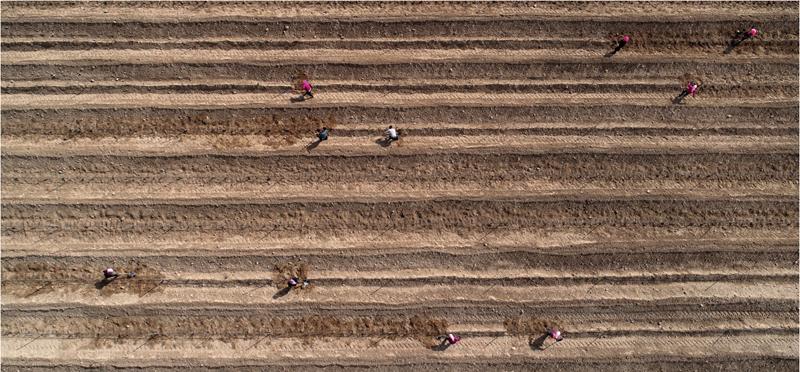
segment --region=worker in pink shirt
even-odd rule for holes
[[[699,90],[699,85],[696,81],[692,80],[687,85],[685,89],[675,98],[674,102],[677,103],[681,103],[685,97],[689,95],[690,93],[694,98]]]
[[[454,345],[459,342],[460,342],[461,338],[460,336],[450,333],[442,336],[438,336],[437,339],[442,343],[433,349],[441,351],[446,350],[450,346]]]
[[[741,40],[743,41],[750,38],[754,37],[758,35],[758,31],[756,28],[752,27],[748,30],[740,32],[741,36]]]
[[[308,80],[303,80],[302,83],[302,89],[304,92],[302,96],[304,99],[307,95],[310,98],[314,98],[314,96],[312,92],[312,86],[309,82]]]
[[[755,37],[759,34],[759,30],[754,27],[750,27],[749,29],[741,30],[737,30],[736,33],[730,42],[729,45],[724,52],[725,54],[729,53],[740,44],[746,40]]]
[[[450,345],[453,345],[457,343],[461,340],[461,337],[453,334],[452,333],[448,333],[450,334],[447,334],[447,340]]]
[[[617,41],[617,46],[611,54],[612,55],[616,54],[618,52],[627,45],[631,41],[631,37],[627,35],[623,35],[622,38]]]
[[[623,35],[621,38],[616,41],[617,44],[614,50],[610,52],[606,55],[606,57],[610,57],[614,55],[624,47],[631,41],[631,37],[628,35]]]
[[[692,95],[692,97],[695,97],[697,92],[699,88],[699,86],[695,81],[691,81],[687,86],[687,88],[686,89],[688,93]]]
[[[547,330],[548,336],[552,338],[557,342],[562,341],[563,337],[560,330],[557,329],[559,328],[554,327]]]

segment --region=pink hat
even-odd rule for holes
[[[623,41],[627,43],[628,42],[630,41],[630,37],[628,35],[624,35],[623,37]]]

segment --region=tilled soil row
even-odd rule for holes
[[[795,83],[797,75],[797,63],[789,61],[761,61],[757,64],[746,61],[691,61],[683,60],[665,61],[661,59],[581,60],[552,57],[552,60],[521,60],[517,62],[455,61],[434,61],[403,63],[377,63],[366,60],[355,63],[308,63],[301,59],[293,63],[265,62],[238,62],[222,61],[211,63],[190,63],[177,61],[173,63],[106,63],[94,62],[65,64],[37,63],[18,65],[3,62],[1,75],[3,81],[54,80],[100,81],[107,80],[204,80],[211,76],[217,79],[249,79],[292,82],[293,77],[305,75],[313,79],[372,81],[404,79],[507,79],[515,77],[521,80],[571,79],[586,78],[606,78],[613,76],[629,79],[634,79],[655,77],[674,80],[678,85],[691,78],[704,78],[710,83],[736,83],[740,82],[763,83],[765,79],[781,78],[790,83]]]
[[[79,137],[142,136],[215,135],[261,135],[297,138],[307,136],[316,129],[323,126],[335,128],[338,123],[359,124],[373,124],[379,127],[400,122],[421,123],[438,123],[470,121],[480,123],[593,122],[606,122],[623,121],[635,116],[638,120],[664,123],[690,120],[696,123],[714,123],[720,126],[748,121],[774,125],[795,125],[799,119],[797,106],[718,107],[683,106],[598,105],[547,105],[528,107],[481,107],[459,106],[415,107],[359,107],[355,106],[327,107],[311,107],[212,109],[119,108],[97,109],[26,109],[2,111],[3,136],[42,136]]]
[[[363,19],[413,17],[417,19],[474,18],[478,15],[501,17],[518,16],[601,17],[653,19],[653,14],[658,14],[660,19],[667,18],[716,20],[723,19],[739,19],[746,20],[756,16],[794,15],[798,6],[789,2],[738,3],[734,2],[714,4],[673,2],[644,3],[622,8],[617,3],[597,1],[574,2],[568,6],[557,2],[526,3],[522,2],[460,2],[448,3],[418,2],[398,3],[381,1],[346,4],[313,2],[296,4],[283,3],[239,2],[214,3],[148,2],[140,1],[106,4],[21,1],[3,4],[2,10],[9,19],[73,19],[77,20],[120,19],[130,20],[145,19],[187,20],[204,19],[278,19],[282,18]]]
[[[63,183],[96,183],[131,182],[135,184],[160,183],[212,184],[219,183],[304,183],[365,182],[385,179],[405,183],[446,181],[450,183],[492,181],[558,180],[587,182],[600,181],[685,180],[710,181],[780,181],[796,184],[799,164],[796,154],[727,154],[711,153],[677,154],[554,153],[550,154],[475,154],[455,152],[449,154],[356,156],[233,156],[217,155],[195,156],[74,156],[56,157],[3,155],[2,160],[3,181],[8,186],[56,182]],[[318,165],[324,160],[324,168]]]
[[[137,305],[121,307],[108,306],[32,305],[3,304],[3,318],[96,318],[155,317],[165,314],[186,317],[272,317],[307,316],[312,315],[366,317],[370,316],[385,317],[418,315],[446,319],[452,323],[486,324],[502,323],[508,319],[527,318],[590,324],[594,321],[617,322],[634,320],[649,325],[661,321],[672,320],[690,323],[701,323],[708,320],[725,320],[760,317],[785,322],[797,317],[797,301],[773,300],[769,301],[702,298],[675,298],[666,300],[643,301],[631,300],[615,300],[573,301],[556,299],[548,303],[493,303],[489,301],[474,301],[460,300],[412,305],[403,304],[391,305],[361,305],[349,303],[333,304],[293,304],[289,303],[271,304],[255,307],[247,305],[238,306],[233,304],[222,307],[212,304],[204,306],[195,304],[163,305]]]
[[[519,136],[550,136],[573,137],[580,136],[649,137],[660,136],[681,137],[748,136],[779,137],[783,140],[796,138],[798,128],[780,123],[769,127],[717,127],[693,128],[672,128],[667,125],[659,127],[626,127],[622,125],[611,128],[588,127],[584,128],[576,128],[573,123],[565,123],[565,128],[556,124],[549,128],[535,127],[526,127],[517,123],[516,127],[504,128],[500,125],[485,125],[487,128],[452,128],[446,125],[440,128],[435,127],[440,123],[429,123],[434,127],[400,128],[402,138],[411,137],[446,138],[456,136]],[[219,128],[220,124],[192,131],[170,128],[164,133],[144,131],[140,133],[127,133],[123,136],[152,136],[177,138],[184,134],[216,137],[215,142],[219,149],[242,147],[250,147],[251,139],[237,136],[268,136],[267,142],[276,141],[276,146],[293,144],[303,137],[311,139],[314,132],[321,125],[330,128],[336,124],[335,136],[342,138],[354,138],[373,137],[363,141],[386,147],[390,147],[384,140],[386,127],[375,126],[369,129],[350,129],[334,120],[315,120],[309,116],[294,121],[288,120],[286,124],[298,123],[308,130],[304,133],[297,133],[288,128],[270,129],[246,128],[237,127]],[[66,139],[109,137],[118,136],[110,133],[104,136],[103,130],[109,129],[88,124],[77,128],[69,128],[67,133],[60,129],[57,133],[40,134],[51,139],[55,136]],[[281,118],[272,123],[281,125]],[[22,136],[32,135],[31,133],[15,134]],[[424,124],[411,124],[415,126]]]
[[[252,37],[295,38],[408,38],[438,36],[477,37],[540,37],[545,34],[551,37],[588,38],[609,37],[626,33],[634,34],[634,40],[682,39],[687,40],[715,38],[726,41],[732,39],[736,31],[751,26],[751,22],[736,20],[678,21],[659,19],[650,19],[646,21],[614,20],[601,20],[586,18],[563,20],[542,17],[510,18],[488,18],[481,20],[456,20],[444,18],[435,20],[343,20],[323,21],[301,20],[223,20],[204,22],[136,22],[132,21],[110,22],[16,22],[12,20],[4,22],[4,36],[9,37],[37,36],[47,34],[62,37],[105,37],[109,35],[130,38],[205,37],[247,36]],[[797,38],[797,16],[761,16],[758,22],[763,33],[771,38]]]
[[[204,273],[219,276],[218,282],[223,285],[223,276],[230,283],[241,283],[249,285],[270,285],[267,279],[241,279],[237,273],[248,268],[255,268],[262,278],[269,275],[274,266],[288,262],[301,262],[318,272],[332,271],[341,272],[338,278],[326,274],[323,282],[338,286],[350,280],[355,285],[380,283],[385,278],[372,278],[371,272],[396,269],[403,262],[402,271],[423,270],[432,272],[419,277],[423,284],[429,275],[431,282],[454,282],[455,272],[463,274],[464,280],[494,280],[489,273],[498,270],[497,281],[506,281],[502,285],[534,284],[560,280],[570,283],[601,282],[660,282],[674,277],[695,280],[714,280],[742,275],[742,270],[776,268],[790,269],[799,256],[790,246],[757,241],[719,246],[688,245],[681,251],[671,251],[656,246],[640,252],[600,251],[574,252],[541,252],[523,249],[511,250],[507,247],[500,252],[495,248],[454,253],[426,250],[410,252],[352,253],[335,252],[323,255],[301,252],[278,252],[268,255],[252,252],[222,256],[209,252],[202,256],[154,255],[143,255],[132,257],[110,255],[102,256],[70,256],[34,254],[28,256],[3,258],[4,284],[18,281],[25,282],[73,280],[97,280],[100,268],[108,266],[133,270],[140,268],[159,273],[191,271],[194,276]],[[532,271],[524,276],[503,278],[503,272],[511,269]],[[573,272],[576,276],[569,278],[555,275],[550,271]],[[394,279],[415,281],[417,276],[409,273],[407,278],[396,275]],[[194,283],[174,278],[170,282],[179,285]],[[348,278],[344,272],[368,272]],[[609,275],[608,270],[618,270],[626,275]],[[699,270],[720,274],[696,275]],[[389,280],[386,284],[396,283]]]
[[[448,231],[453,233],[511,231],[526,228],[618,227],[627,228],[660,227],[664,229],[690,227],[724,227],[790,229],[798,227],[797,202],[780,198],[725,200],[663,200],[642,198],[637,200],[603,200],[599,199],[536,201],[477,201],[443,200],[378,203],[343,202],[339,203],[318,202],[271,204],[178,204],[162,203],[145,205],[129,204],[5,204],[2,231],[4,237],[26,238],[79,236],[83,238],[185,232],[228,234],[311,234],[318,232],[337,234],[348,231],[379,231],[409,232]]]
[[[20,305],[50,305],[69,304],[73,306],[127,306],[147,304],[206,304],[211,302],[221,307],[232,305],[258,306],[279,303],[297,303],[327,305],[341,304],[376,305],[416,304],[448,302],[456,298],[479,302],[523,303],[537,302],[548,305],[555,299],[581,299],[588,302],[600,300],[665,300],[677,298],[690,298],[701,304],[707,299],[735,299],[795,301],[798,288],[796,283],[781,281],[772,281],[765,283],[754,283],[730,281],[707,282],[703,281],[671,282],[656,284],[591,284],[540,286],[455,285],[425,285],[409,287],[391,287],[369,286],[350,287],[338,286],[313,286],[292,291],[270,287],[186,287],[160,286],[158,282],[141,280],[137,277],[133,279],[119,279],[104,285],[77,285],[73,287],[60,286],[56,283],[45,283],[27,293],[10,293],[4,297],[4,302]]]
[[[572,152],[606,153],[610,152],[665,153],[691,153],[706,152],[739,154],[743,153],[760,154],[766,153],[787,154],[797,154],[798,136],[697,135],[693,136],[576,136],[490,135],[426,137],[404,137],[387,147],[381,137],[341,137],[319,144],[312,129],[307,132],[290,133],[283,136],[243,135],[200,135],[170,136],[144,135],[140,137],[101,137],[5,136],[2,153],[7,155],[26,156],[94,156],[112,154],[131,156],[260,155],[294,155],[310,153],[321,156],[383,155],[387,153],[399,155],[446,154],[456,151],[463,153],[501,153],[540,154]],[[378,126],[375,131],[383,132],[386,128]]]
[[[444,319],[421,315],[405,316],[373,316],[365,317],[343,316],[325,316],[315,315],[290,317],[254,316],[236,317],[196,317],[172,316],[164,314],[164,317],[122,317],[89,319],[44,317],[28,318],[11,318],[3,322],[3,337],[36,334],[59,337],[79,338],[90,337],[109,337],[113,338],[150,337],[154,333],[168,337],[198,338],[220,336],[236,337],[245,336],[300,337],[304,336],[335,337],[381,336],[390,337],[433,337],[446,333],[448,322]]]
[[[176,340],[156,335],[145,341],[137,340],[85,339],[70,340],[17,338],[10,339],[6,354],[14,358],[28,358],[30,362],[64,364],[62,360],[54,358],[42,358],[33,347],[24,347],[33,342],[37,348],[76,355],[83,363],[135,366],[193,365],[198,364],[208,368],[207,357],[215,362],[210,364],[218,368],[242,363],[251,366],[264,366],[274,364],[288,366],[286,359],[291,358],[295,369],[300,365],[311,364],[317,366],[356,364],[362,368],[391,365],[397,366],[441,364],[446,369],[449,361],[466,359],[489,360],[502,365],[510,360],[519,363],[525,360],[548,360],[551,364],[584,361],[587,349],[591,346],[594,358],[623,354],[629,359],[641,363],[668,357],[693,361],[704,360],[713,352],[711,359],[728,356],[737,361],[749,358],[772,361],[792,358],[796,337],[784,334],[772,336],[748,334],[723,337],[716,335],[700,335],[696,337],[668,333],[655,336],[638,335],[591,338],[576,338],[553,347],[548,353],[541,353],[542,348],[524,336],[476,336],[464,339],[458,348],[439,348],[411,338],[393,340],[374,337],[309,339],[305,338],[274,338],[270,340]],[[196,353],[202,353],[200,358],[190,358]],[[536,362],[521,364],[534,367]]]
[[[410,288],[421,286],[470,285],[479,286],[492,286],[486,291],[507,287],[593,285],[638,285],[678,283],[708,283],[709,287],[722,283],[730,284],[739,283],[768,285],[789,284],[795,283],[798,275],[794,274],[762,275],[713,274],[709,275],[651,275],[635,277],[599,276],[589,278],[513,277],[481,278],[439,277],[393,279],[367,279],[333,278],[313,279],[313,288],[322,289],[339,287],[356,288],[363,286],[371,289]],[[95,279],[69,279],[63,278],[51,279],[29,278],[25,279],[19,278],[4,279],[2,289],[11,301],[16,297],[25,297],[40,296],[55,291],[65,293],[93,293],[99,288],[102,295],[125,294],[134,294],[145,296],[156,290],[161,291],[167,289],[178,290],[192,288],[219,288],[260,290],[264,288],[279,287],[287,293],[277,292],[272,298],[278,298],[288,293],[285,283],[268,279],[232,280],[176,279],[149,279],[145,276],[128,279],[121,279],[110,286],[102,284],[95,274]]]
[[[624,95],[612,93],[501,93],[469,92],[445,92],[441,94],[418,93],[414,94],[392,93],[375,94],[368,92],[330,92],[325,95],[325,100],[302,98],[288,92],[284,94],[256,93],[229,94],[199,93],[171,94],[143,93],[60,95],[17,94],[4,96],[4,108],[11,110],[41,109],[45,110],[68,109],[127,109],[150,108],[173,109],[193,108],[198,109],[291,109],[299,107],[315,108],[336,108],[344,106],[364,109],[373,108],[396,108],[400,109],[440,107],[482,107],[486,108],[535,107],[558,105],[580,106],[643,107],[671,107],[689,105],[694,107],[723,108],[732,106],[784,108],[795,107],[796,98],[784,96],[767,96],[751,98],[746,101],[724,98],[711,97],[699,100],[694,97],[689,101],[676,102],[676,96],[666,93],[633,93]]]
[[[212,40],[192,39],[184,41],[175,41],[171,39],[156,40],[150,39],[144,40],[126,39],[91,41],[77,41],[56,38],[32,40],[28,38],[6,38],[0,45],[6,51],[117,49],[135,50],[140,49],[220,49],[225,50],[248,49],[275,49],[286,50],[309,49],[350,49],[355,50],[378,49],[484,49],[515,50],[552,48],[567,49],[613,49],[614,44],[609,40],[587,39],[574,39],[564,40],[556,38],[527,40],[518,38],[494,40],[487,38],[470,39],[466,38],[429,39],[415,40],[392,40],[370,39],[358,40],[336,39],[320,40],[312,39],[290,40],[266,40],[262,39],[244,40]],[[798,40],[760,40],[742,43],[731,49],[730,39],[662,39],[654,38],[647,40],[637,40],[635,44],[631,44],[624,50],[638,52],[653,51],[678,53],[684,51],[733,54],[734,55],[783,55],[798,54]]]
[[[664,84],[642,83],[635,82],[614,84],[577,83],[528,84],[524,81],[515,83],[459,84],[454,82],[442,84],[430,83],[394,84],[390,83],[366,84],[315,83],[317,92],[333,92],[340,93],[357,92],[414,94],[419,93],[471,92],[500,93],[599,93],[622,94],[651,93],[665,93],[678,95],[683,87],[675,81]],[[284,94],[293,90],[289,84],[236,84],[193,81],[189,84],[183,83],[145,85],[132,81],[103,85],[91,83],[85,85],[77,82],[73,85],[27,85],[3,86],[0,90],[3,94],[76,94],[109,93],[262,93]],[[754,97],[798,97],[797,84],[739,84],[733,85],[708,83],[703,85],[701,97],[739,98]]]
[[[378,368],[382,371],[393,372],[413,370],[446,370],[450,368],[460,371],[513,370],[534,370],[544,372],[562,372],[565,359],[555,363],[551,360],[541,360],[526,358],[515,361],[508,361],[504,357],[465,362],[457,359],[442,361],[429,360],[414,362],[403,362],[397,361],[389,363],[373,362],[336,361],[330,365],[316,360],[308,364],[298,361],[290,365],[253,361],[237,360],[235,364],[230,361],[220,362],[213,359],[192,359],[188,367],[186,361],[161,361],[155,364],[140,360],[131,360],[124,363],[114,362],[114,370],[122,372],[139,372],[144,365],[149,371],[160,372],[195,371],[202,372],[210,372],[233,367],[238,371],[249,372],[258,372],[268,369],[274,371],[294,371],[301,365],[304,371],[316,372],[351,371],[355,369],[367,369]],[[569,364],[574,371],[591,371],[676,370],[680,369],[697,370],[741,371],[768,370],[792,370],[797,364],[797,358],[772,356],[740,356],[718,357],[639,357],[633,360],[616,358],[600,359],[570,359]],[[96,368],[94,362],[74,363],[23,358],[4,358],[4,370],[26,372],[41,372],[55,369],[68,372],[83,371]]]
[[[502,50],[498,49],[435,49],[391,50],[368,49],[364,50],[342,49],[308,49],[284,50],[240,49],[230,50],[208,49],[196,49],[90,50],[3,51],[3,63],[10,65],[39,65],[44,64],[90,67],[97,65],[125,64],[220,63],[248,63],[294,64],[300,61],[318,64],[370,64],[427,63],[434,61],[457,63],[472,63],[478,61],[489,63],[509,63],[552,62],[583,60],[612,61],[602,56],[608,55],[608,48],[597,48],[587,47],[582,49],[566,48]],[[619,63],[682,61],[713,62],[718,63],[722,57],[715,53],[694,52],[640,51],[631,50],[612,60]],[[782,54],[763,56],[737,54],[724,57],[726,61],[733,63],[749,62],[755,64],[778,63],[795,63],[791,54]]]
[[[134,257],[117,255],[112,251],[102,255],[80,256],[47,255],[43,252],[22,256],[7,256],[3,261],[3,273],[10,278],[20,275],[24,278],[48,279],[69,278],[96,278],[99,267],[110,265],[117,267],[146,267],[159,272],[172,272],[190,270],[195,273],[231,273],[231,278],[236,279],[235,272],[251,267],[257,268],[257,272],[268,273],[276,265],[287,262],[301,262],[318,271],[360,271],[367,272],[393,269],[402,263],[403,270],[436,270],[439,275],[446,275],[449,270],[466,270],[480,275],[495,270],[553,270],[596,273],[597,270],[618,270],[629,272],[656,270],[682,272],[693,272],[697,270],[718,270],[758,268],[762,265],[792,268],[790,263],[797,260],[797,252],[785,243],[754,240],[741,242],[717,242],[658,244],[646,243],[587,244],[550,251],[524,247],[502,247],[482,248],[458,247],[451,250],[428,249],[384,249],[379,252],[332,249],[324,253],[286,251],[268,247],[256,252],[239,251],[227,252],[194,250],[176,254],[141,254]]]
[[[134,316],[94,319],[84,317],[11,317],[3,320],[3,337],[83,338],[145,339],[156,334],[163,337],[190,339],[200,339],[217,337],[240,339],[256,336],[269,337],[371,337],[379,336],[391,338],[410,337],[435,337],[447,332],[448,320],[427,315],[383,316],[323,316],[319,315],[290,317],[250,315],[246,316],[190,316],[165,314],[153,317]],[[754,326],[762,314],[749,315],[740,313],[736,325],[718,317],[704,317],[703,322],[695,321],[692,328],[686,329],[685,319],[676,319],[666,316],[658,324],[667,323],[670,329],[662,329],[642,324],[638,329],[623,325],[615,327],[614,321],[605,320],[599,321],[595,325],[564,320],[557,321],[532,317],[520,317],[525,320],[537,322],[543,326],[529,333],[513,329],[483,330],[460,327],[459,335],[463,337],[480,336],[503,336],[508,334],[537,335],[549,324],[569,322],[571,327],[567,334],[569,338],[589,338],[601,335],[608,337],[621,336],[657,336],[662,335],[685,336],[691,334],[696,336],[719,335],[742,335],[768,332],[777,335],[797,334],[798,328],[784,315],[783,320],[771,319],[778,326],[771,328]],[[622,318],[623,322],[634,320]]]
[[[716,200],[728,197],[753,196],[797,197],[797,183],[778,181],[769,182],[713,181],[653,181],[551,182],[538,180],[515,182],[502,182],[484,181],[472,183],[429,182],[409,184],[386,181],[342,184],[330,183],[271,183],[266,180],[259,182],[250,177],[236,182],[236,177],[221,175],[212,179],[201,178],[185,180],[177,177],[148,177],[143,180],[136,177],[111,177],[56,179],[49,178],[27,179],[22,183],[11,185],[3,184],[3,204],[93,203],[101,200],[113,204],[124,204],[134,200],[150,204],[170,200],[183,203],[189,201],[212,201],[216,203],[238,203],[243,201],[304,202],[315,195],[335,195],[338,201],[375,202],[454,199],[459,198],[470,200],[529,198],[535,195],[559,196],[569,198],[579,194],[588,194],[610,198],[643,196],[706,199]]]

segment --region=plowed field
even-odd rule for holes
[[[2,2],[2,54],[2,370],[17,371],[106,369],[179,371],[344,370],[653,370],[795,371],[798,364],[798,2],[497,3],[84,3]],[[286,292],[286,274],[307,269],[311,287]],[[565,340],[552,346],[536,344],[546,327],[555,325],[564,332]],[[698,96],[672,102],[691,78],[703,82]],[[315,98],[298,102],[297,82],[307,77],[314,85]],[[761,34],[730,48],[734,32],[753,25]],[[103,283],[101,270],[108,266],[138,275]],[[448,348],[436,347],[436,335],[455,332],[464,340]],[[631,34],[632,42],[614,56],[606,56],[619,34]],[[389,124],[401,129],[401,141],[386,145],[380,139]],[[316,127],[333,127],[329,141],[312,144]]]

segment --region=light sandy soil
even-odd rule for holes
[[[167,371],[356,370],[657,370],[794,371],[798,364],[798,54],[798,3],[542,2],[462,3],[58,3],[2,2],[2,98],[2,371],[114,369]],[[755,25],[762,34],[731,49],[733,32]],[[138,275],[103,283],[99,271],[108,266]],[[673,101],[691,78],[703,82],[698,96]],[[298,83],[306,77],[315,85],[315,99],[298,101]],[[291,273],[312,279],[310,289],[284,290]],[[619,35],[632,34],[633,41],[615,56],[606,55]],[[463,336],[461,343],[443,348],[435,338],[450,331]],[[558,326],[567,338],[558,344],[542,338],[547,327]],[[387,145],[380,138],[390,124],[400,129],[401,140]],[[332,127],[330,140],[314,144],[314,129]]]

